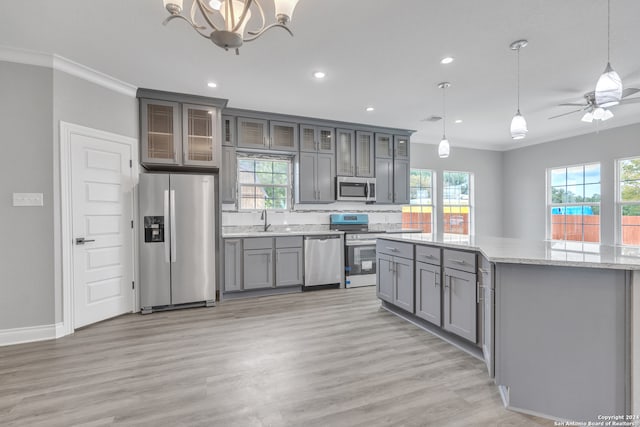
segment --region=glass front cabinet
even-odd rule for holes
[[[221,150],[220,111],[218,107],[152,99],[141,99],[141,163],[151,168],[165,166],[183,166],[205,168],[216,168],[220,167]]]

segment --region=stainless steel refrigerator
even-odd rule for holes
[[[154,310],[176,308],[195,305],[213,305],[215,301],[216,277],[215,271],[216,213],[215,177],[211,175],[201,175],[158,173],[150,173],[140,175],[139,190],[139,216],[142,220],[139,253],[141,306],[143,314],[150,313]]]

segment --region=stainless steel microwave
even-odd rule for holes
[[[336,190],[337,200],[350,201],[376,201],[375,185],[376,186],[375,178],[345,177],[338,176],[336,179]]]

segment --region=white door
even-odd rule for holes
[[[115,141],[103,136],[90,136],[84,133],[70,133],[72,227],[73,249],[73,327],[77,328],[132,311],[133,307],[133,242],[132,238],[133,200],[133,181],[131,165],[132,145]]]

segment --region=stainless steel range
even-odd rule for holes
[[[330,219],[330,229],[337,230],[345,232],[345,286],[348,288],[364,286],[372,286],[376,284],[376,239],[383,236],[385,232],[370,232],[368,226],[368,214],[359,214],[343,213],[341,214],[331,214]]]

